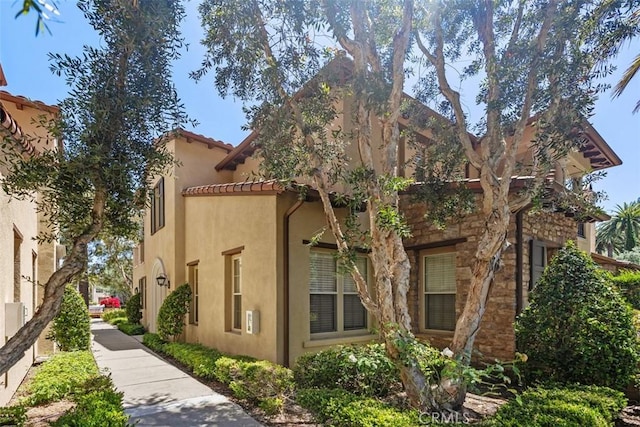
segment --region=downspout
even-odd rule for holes
[[[515,285],[516,309],[516,317],[520,314],[523,308],[523,249],[524,240],[523,237],[523,214],[527,208],[523,208],[516,212],[516,265]]]
[[[289,241],[290,217],[304,204],[304,200],[299,200],[286,211],[284,216],[283,233],[283,267],[284,271],[283,282],[283,304],[284,308],[283,329],[283,345],[284,349],[283,356],[283,365],[288,368],[290,363],[289,356],[289,328],[290,330],[289,321],[290,316],[289,303],[290,275],[289,266],[289,253],[290,255]]]

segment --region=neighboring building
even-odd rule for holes
[[[375,326],[360,302],[351,279],[340,274],[332,253],[337,248],[329,232],[322,235],[318,245],[311,247],[308,242],[326,225],[321,204],[310,190],[302,200],[297,192],[285,190],[274,181],[250,181],[259,166],[259,160],[254,158],[253,133],[236,147],[185,131],[180,131],[166,146],[180,163],[162,177],[156,178],[151,205],[144,214],[144,237],[134,256],[134,284],[142,295],[145,326],[155,332],[157,311],[167,294],[183,283],[190,283],[194,296],[184,337],[187,342],[197,342],[229,353],[244,354],[288,365],[304,352],[315,351],[336,344],[364,342],[377,337],[370,332]],[[412,228],[414,237],[406,240],[405,245],[412,262],[410,304],[415,334],[443,347],[448,345],[471,276],[470,261],[483,225],[476,213],[439,231],[423,221],[424,208],[404,197],[401,207]],[[514,216],[508,239],[514,244],[503,256],[504,267],[498,272],[477,343],[484,356],[512,359],[515,343],[512,322],[527,301],[527,296],[552,253],[569,239],[577,240],[579,226],[570,212],[538,213],[523,211]],[[620,160],[592,127],[588,126],[583,149],[570,155],[557,165],[550,180],[557,187],[567,179],[619,164]],[[400,150],[399,169],[408,175],[412,172],[406,163],[412,148],[403,142]],[[591,247],[593,227],[587,222],[579,241],[583,248]],[[357,262],[370,280],[373,273],[364,252]],[[349,130],[352,125],[347,118],[340,116],[333,125]],[[474,172],[467,170],[468,185],[474,189]],[[529,155],[528,147],[523,147],[521,157]],[[515,179],[514,189],[526,180]]]
[[[43,288],[37,284],[45,283],[55,270],[59,256],[55,251],[60,247],[55,243],[37,243],[34,238],[47,226],[41,213],[37,212],[35,202],[27,200],[17,200],[11,198],[0,189],[0,295],[0,337],[3,345],[24,322],[32,317],[43,297]],[[5,91],[0,91],[0,136],[5,140],[17,145],[23,152],[25,156],[33,156],[44,150],[59,150],[58,142],[36,124],[41,116],[50,118],[58,113],[57,107],[30,101],[25,98],[12,95]],[[37,356],[53,351],[52,343],[41,339],[25,354],[24,358],[0,378],[0,405],[5,405],[14,393]],[[8,172],[5,166],[0,165],[0,181]],[[7,84],[0,65],[0,85]],[[24,135],[40,136],[32,140]]]

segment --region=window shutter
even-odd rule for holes
[[[545,243],[537,240],[532,239],[530,242],[530,275],[529,290],[533,290],[543,273],[546,266],[547,250]]]

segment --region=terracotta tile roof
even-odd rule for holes
[[[32,155],[36,153],[35,147],[28,139],[24,137],[22,130],[16,121],[9,113],[0,102],[0,123],[1,127],[5,129],[13,139],[19,143],[25,153]]]
[[[227,151],[227,153],[233,150],[235,148],[230,144],[224,143],[224,142],[207,137],[203,135],[188,131],[180,128],[174,131],[181,136],[189,143],[196,141],[207,145],[209,149],[216,147],[221,148]]]
[[[8,84],[2,68],[2,66],[0,63],[0,86],[5,86]]]
[[[285,189],[277,180],[268,180],[264,181],[251,181],[232,183],[214,184],[190,187],[183,190],[182,193],[183,196],[201,196],[238,194],[243,193],[264,193],[279,194],[285,191]]]
[[[55,114],[59,113],[59,107],[52,105],[45,104],[44,102],[36,100],[30,100],[23,96],[16,96],[4,90],[0,90],[0,100],[2,100],[14,103],[19,110],[26,106],[48,112]]]

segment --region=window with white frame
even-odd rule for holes
[[[310,332],[317,337],[321,334],[339,334],[354,331],[362,331],[367,329],[367,313],[358,295],[356,285],[350,273],[341,274],[338,270],[338,262],[331,252],[312,251],[310,255]],[[363,256],[356,259],[356,264],[363,277],[367,280],[367,258]]]
[[[197,325],[199,317],[199,266],[197,262],[195,262],[188,265],[188,272],[189,282],[192,294],[189,311],[189,323]]]
[[[232,324],[232,330],[242,330],[242,294],[241,290],[242,274],[241,255],[236,255],[232,257]]]
[[[424,329],[451,331],[455,330],[456,318],[456,252],[449,252],[424,256],[423,260],[424,282]]]

